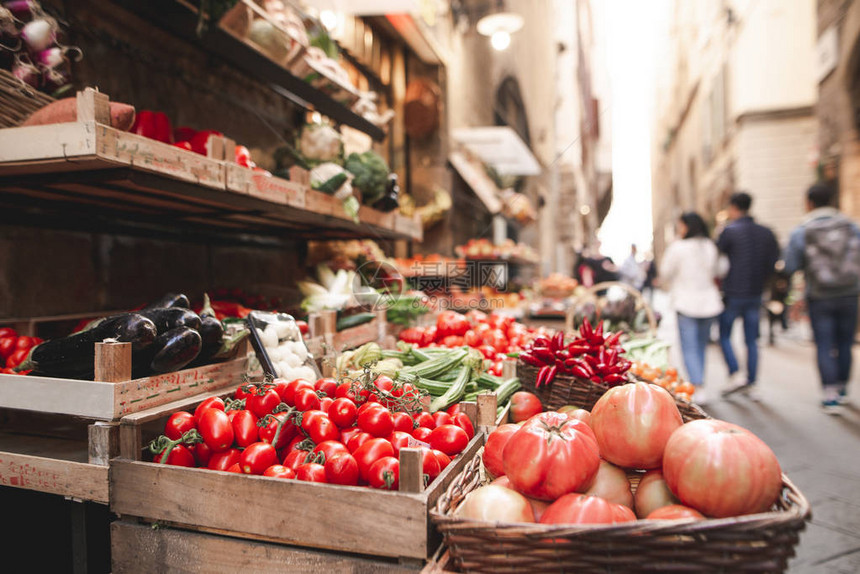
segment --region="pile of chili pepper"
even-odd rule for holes
[[[595,329],[587,319],[581,325],[578,337],[569,342],[565,342],[563,332],[559,331],[551,339],[546,337],[537,337],[530,348],[518,355],[527,364],[540,368],[535,384],[536,388],[550,385],[558,373],[565,373],[595,383],[616,386],[626,382],[625,372],[631,367],[631,362],[622,357],[624,350],[619,343],[622,332],[604,334],[602,321]]]

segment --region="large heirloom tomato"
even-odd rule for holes
[[[484,465],[489,473],[495,477],[504,476],[504,471],[502,459],[502,453],[508,441],[513,434],[520,430],[520,426],[513,424],[503,424],[496,428],[488,437],[484,449],[482,457]]]
[[[496,522],[535,522],[534,514],[528,500],[518,492],[508,488],[492,484],[480,487],[468,494],[462,504],[454,513],[458,516],[469,519]]]
[[[667,506],[673,505],[678,503],[677,499],[672,493],[668,487],[661,471],[655,469],[647,472],[641,477],[634,496],[634,508],[636,513],[639,518],[645,518],[657,509]]]
[[[611,388],[596,402],[592,410],[591,426],[600,448],[601,456],[610,462],[624,468],[639,469],[661,468],[665,446],[671,434],[684,423],[673,398],[668,391],[656,385],[638,382]]]
[[[684,425],[673,434],[666,446],[663,469],[666,483],[682,504],[693,508],[708,516],[721,518],[767,511],[777,499],[782,488],[781,471],[777,458],[769,447],[751,432],[739,426],[719,420],[697,420]]]
[[[622,469],[604,460],[602,460],[598,471],[591,485],[584,493],[591,496],[597,496],[611,502],[633,508],[633,503],[634,499],[627,473]]]
[[[592,430],[582,421],[569,419],[564,413],[545,412],[536,415],[523,424],[522,428],[510,437],[502,453],[503,471],[517,491],[527,496],[543,500],[554,500],[565,494],[577,491],[588,486],[598,471],[600,461],[597,443]]]
[[[635,521],[636,517],[630,508],[604,500],[600,497],[571,493],[561,497],[549,506],[542,515],[540,522],[544,524],[608,524]]]

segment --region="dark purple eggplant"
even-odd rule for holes
[[[191,310],[179,307],[171,307],[167,308],[146,308],[137,312],[152,320],[155,324],[159,334],[160,335],[170,330],[180,327],[188,327],[195,330],[199,329],[201,322],[200,317]]]
[[[152,344],[156,351],[150,363],[150,370],[155,373],[164,373],[176,371],[191,363],[198,355],[202,347],[202,338],[196,330],[188,327],[179,327],[159,335]]]
[[[188,297],[183,294],[167,293],[160,298],[154,301],[145,307],[146,309],[163,308],[171,308],[175,307],[187,309],[190,309],[190,302]]]

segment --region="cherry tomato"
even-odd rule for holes
[[[4,360],[11,356],[16,350],[15,344],[17,340],[17,336],[7,336],[0,339],[0,355]]]
[[[19,336],[16,341],[15,346],[16,350],[28,350],[33,347],[36,343],[36,338],[27,336]]]
[[[377,459],[369,468],[367,481],[371,487],[380,489],[397,490],[399,486],[399,459],[390,456]]]
[[[261,442],[257,442],[250,445],[243,450],[240,459],[240,465],[243,473],[248,474],[260,475],[269,467],[279,463],[276,449],[270,443]]]
[[[207,467],[213,453],[204,441],[193,445],[192,451],[198,467]]]
[[[386,408],[374,397],[361,405],[357,410],[357,415],[361,415],[365,411],[378,408]]]
[[[166,464],[185,467],[195,467],[195,458],[191,451],[184,444],[178,444],[173,447],[168,456]],[[164,453],[154,456],[154,462],[159,463],[162,458]]]
[[[475,348],[481,345],[482,341],[481,336],[474,330],[471,329],[465,333],[463,337],[463,343],[471,347]]]
[[[297,389],[294,395],[294,404],[295,408],[301,411],[320,410],[320,399],[316,393],[312,388],[300,388],[302,389]]]
[[[352,437],[359,433],[364,432],[357,427],[351,427],[341,430],[341,437],[340,439],[343,444],[347,445]]]
[[[402,412],[395,412],[391,414],[395,430],[410,433],[414,430],[415,427],[413,418],[408,413]]]
[[[424,331],[420,346],[428,346],[435,342],[437,338],[438,334],[438,330],[436,326],[430,326]]]
[[[296,324],[299,328],[300,332],[303,336],[308,334],[309,332],[309,326],[307,322],[302,320],[295,320]]]
[[[8,368],[12,368],[16,367],[27,359],[30,351],[29,349],[16,349],[6,360],[6,365]]]
[[[298,450],[294,450],[288,453],[283,461],[283,465],[294,470],[296,470],[300,466],[305,463],[308,455],[308,451]]]
[[[443,411],[438,411],[432,415],[434,422],[434,428],[444,425],[448,424],[452,424],[452,417],[447,412]]]
[[[436,458],[439,463],[440,467],[440,472],[446,468],[451,462],[451,458],[443,452],[435,449],[431,449],[433,454]]]
[[[496,349],[492,345],[484,344],[480,346],[479,345],[478,349],[486,359],[490,360],[494,359],[497,353]]]
[[[374,386],[378,389],[390,393],[393,391],[395,384],[393,380],[389,377],[384,375],[379,375],[374,381]]]
[[[275,464],[264,470],[262,474],[263,476],[286,479],[292,479],[296,478],[296,474],[293,469],[279,464]]]
[[[164,433],[170,440],[177,440],[187,431],[195,428],[195,422],[194,415],[185,411],[178,411],[169,417],[165,425]]]
[[[393,457],[394,451],[392,446],[386,439],[380,438],[371,438],[354,451],[353,455],[359,467],[359,472],[362,479],[366,481],[369,479],[369,472],[371,465],[381,458],[388,457]]]
[[[432,431],[429,437],[429,442],[432,448],[441,451],[450,456],[458,455],[467,446],[469,439],[465,431],[461,428],[452,424],[447,424],[438,427]]]
[[[295,406],[294,399],[295,392],[300,388],[308,388],[313,389],[314,385],[309,381],[302,379],[296,379],[289,382],[284,388],[281,395],[281,400],[289,406]]]
[[[228,472],[241,474],[242,472],[239,462],[232,464],[229,468],[225,469]]]
[[[413,430],[412,435],[415,439],[429,444],[429,437],[432,432],[432,429],[425,427],[419,427]]]
[[[227,414],[223,411],[216,408],[208,408],[201,413],[198,423],[198,430],[206,443],[214,453],[230,448],[233,443],[234,437],[233,429]]]
[[[335,424],[329,418],[326,414],[321,411],[306,411],[302,417],[301,429],[311,438],[314,443],[319,444],[327,440],[337,440],[340,436],[340,432]],[[308,413],[312,413],[310,417]]]
[[[328,414],[330,407],[333,402],[333,398],[326,396],[319,399],[320,405],[319,409]]]
[[[418,426],[430,429],[434,429],[436,425],[433,417],[430,413],[426,412],[421,412],[415,415],[414,419]]]
[[[428,475],[430,483],[441,473],[441,466],[439,461],[431,449],[424,447],[419,447],[422,455],[422,473]]]
[[[225,405],[224,400],[220,397],[210,397],[201,402],[195,409],[194,414],[195,419],[198,423],[202,412],[210,408],[214,408],[223,412],[225,409]]]
[[[461,403],[455,403],[447,408],[445,412],[453,417],[455,415],[461,412]]]
[[[358,484],[359,472],[358,465],[354,457],[350,453],[338,454],[330,458],[327,458],[324,466],[326,479],[328,483],[353,486]]]
[[[465,314],[465,317],[474,325],[486,322],[488,318],[487,314],[481,311],[476,309],[472,309]]]
[[[17,337],[18,335],[16,331],[12,328],[8,327],[0,328],[0,339],[12,337]]]
[[[265,442],[272,444],[278,451],[287,446],[296,437],[297,429],[286,412],[280,412],[273,415],[263,427],[258,427],[259,440]],[[277,436],[277,444],[274,444],[276,434]],[[278,434],[278,428],[280,425],[280,434]]]
[[[258,419],[250,410],[239,410],[237,411],[230,411],[227,415],[233,428],[234,440],[237,446],[244,448],[260,440],[257,423]]]
[[[348,448],[340,442],[336,440],[329,440],[321,443],[316,446],[313,451],[315,453],[323,453],[326,460],[327,460],[339,454],[350,454]]]
[[[263,418],[266,414],[271,414],[281,401],[281,398],[275,390],[271,388],[262,387],[252,392],[252,394],[246,398],[246,409],[250,411],[259,418]]]
[[[276,378],[271,382],[271,387],[278,395],[281,399],[281,402],[283,402],[283,396],[286,392],[286,389],[289,383],[287,380],[280,378]]]
[[[469,440],[473,438],[475,434],[474,427],[470,418],[464,413],[458,413],[452,417],[452,423],[465,431]]]
[[[331,378],[320,378],[314,385],[314,390],[323,392],[327,396],[331,398],[335,398],[335,394],[338,384],[336,380]]]
[[[212,453],[207,466],[209,469],[216,470],[220,470],[224,471],[234,464],[238,464],[242,452],[235,448],[231,448],[226,450]]]
[[[251,395],[250,389],[254,388],[256,385],[244,384],[238,387],[234,393],[234,399],[239,400],[246,399]]]
[[[344,382],[337,386],[335,393],[335,398],[347,398],[355,403],[357,400],[357,396],[353,387],[353,384],[349,382]]]
[[[296,478],[303,481],[323,483],[327,483],[325,468],[323,465],[316,463],[306,463],[299,466],[296,470]]]
[[[404,432],[394,430],[388,438],[386,439],[391,443],[394,450],[394,456],[399,458],[400,448],[409,447],[409,443],[412,438],[411,434]]]
[[[345,397],[341,397],[334,400],[329,408],[328,414],[330,419],[341,429],[348,428],[355,422],[357,414],[357,409],[354,402]]]
[[[464,343],[464,338],[461,336],[450,335],[442,339],[441,343],[443,346],[452,348],[455,347],[461,347]]]
[[[360,430],[350,437],[347,443],[347,447],[350,452],[353,453],[366,442],[374,438],[371,434],[365,432]]]
[[[381,405],[377,408],[372,408],[359,412],[357,420],[358,427],[376,437],[386,437],[390,435],[394,428],[394,424],[391,412]]]

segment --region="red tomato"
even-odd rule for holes
[[[266,424],[258,428],[259,441],[270,443],[278,450],[280,450],[287,446],[296,436],[297,430],[292,420],[291,421],[287,412],[280,412],[271,416]],[[277,430],[280,426],[280,432]]]
[[[425,427],[418,427],[413,430],[412,435],[415,439],[429,444],[429,437],[432,433],[432,429]]]
[[[218,397],[210,397],[201,402],[196,408],[194,414],[195,420],[199,422],[200,417],[203,411],[212,408],[214,408],[223,412],[225,409],[225,404],[222,398]]]
[[[278,463],[277,451],[271,444],[262,442],[257,442],[250,445],[243,450],[240,459],[240,466],[243,473],[248,474],[260,475],[269,467]]]
[[[316,410],[320,410],[321,405],[319,397],[313,389],[305,388],[297,389],[294,395],[294,404],[295,408],[301,411]]]
[[[534,394],[524,391],[518,391],[511,396],[511,404],[510,411],[511,417],[514,423],[525,421],[529,419],[533,416],[543,411],[543,407],[539,398]]]
[[[374,386],[379,389],[388,393],[392,393],[395,385],[394,381],[390,377],[383,375],[379,375],[374,381]]]
[[[0,328],[0,339],[11,337],[17,337],[18,335],[16,331],[12,328],[8,327]]]
[[[639,518],[645,518],[654,511],[660,508],[679,503],[678,499],[674,496],[666,483],[662,471],[658,469],[648,470],[641,478],[634,495],[634,510]]]
[[[381,405],[376,408],[369,408],[359,412],[357,419],[357,425],[358,427],[376,437],[386,437],[390,435],[394,428],[394,422],[390,411]]]
[[[429,441],[431,448],[442,451],[450,456],[455,456],[464,450],[470,440],[465,431],[460,427],[450,424],[445,424],[434,429],[429,436]]]
[[[289,406],[295,406],[294,400],[295,392],[301,388],[307,388],[314,389],[314,384],[309,381],[302,379],[296,379],[289,382],[284,389],[280,399]]]
[[[358,465],[354,457],[350,453],[344,454],[337,454],[330,458],[327,458],[324,467],[326,480],[328,483],[353,486],[358,485],[359,471]]]
[[[444,339],[444,338],[452,335],[462,337],[471,327],[471,325],[466,317],[458,313],[451,311],[443,311],[437,317],[436,327],[438,332],[437,337]]]
[[[208,408],[201,412],[198,424],[198,430],[209,448],[214,452],[218,452],[230,448],[233,443],[234,437],[233,429],[227,414],[223,411],[216,408]]]
[[[686,423],[676,430],[667,443],[663,460],[663,473],[667,484],[683,505],[691,507],[710,517],[720,518],[765,512],[776,502],[782,489],[781,468],[773,451],[759,438],[751,432],[737,425],[717,420],[702,419]]]
[[[441,344],[446,347],[461,347],[464,343],[464,338],[460,336],[449,335],[449,336],[442,338]]]
[[[451,415],[444,411],[438,411],[432,415],[434,422],[434,428],[447,424],[453,424],[453,420]]]
[[[492,476],[499,477],[504,475],[504,471],[502,459],[502,453],[504,448],[511,436],[519,430],[520,426],[513,424],[503,424],[496,428],[487,438],[482,457],[483,462],[486,469]]]
[[[16,341],[15,346],[16,350],[28,350],[33,347],[36,343],[37,338],[33,337],[23,336],[19,336]]]
[[[587,496],[576,493],[571,493],[562,496],[546,508],[540,520],[541,524],[610,524],[636,521],[636,516],[628,507],[610,502],[595,496]]]
[[[445,411],[448,414],[452,417],[460,412],[462,408],[461,403],[455,403],[447,408]]]
[[[431,449],[432,453],[436,458],[439,463],[440,467],[440,472],[446,468],[451,462],[451,458],[443,452],[435,449]]]
[[[303,336],[308,334],[309,332],[309,326],[307,322],[303,320],[295,320],[296,324],[299,328],[300,332]]]
[[[208,469],[225,471],[234,464],[238,464],[242,452],[235,448],[231,448],[226,450],[212,453],[207,465]]]
[[[524,423],[520,429],[509,438],[502,453],[504,472],[519,493],[540,500],[554,500],[564,495],[587,487],[598,471],[600,460],[596,439],[591,429],[583,421],[569,419],[566,415],[554,412],[546,412],[536,415]]]
[[[346,398],[354,402],[357,402],[357,397],[353,383],[348,382],[344,382],[337,386],[335,393],[335,398]]]
[[[198,467],[207,467],[213,453],[204,441],[193,445],[192,451]]]
[[[424,333],[424,329],[416,327],[404,329],[399,333],[399,339],[407,343],[421,345],[423,339]]]
[[[16,349],[6,360],[6,365],[8,368],[12,368],[16,367],[27,359],[30,351],[29,349]]]
[[[257,425],[257,417],[249,410],[229,411],[228,416],[233,428],[234,440],[237,446],[244,448],[258,441],[259,439],[259,431]]]
[[[271,382],[271,387],[280,397],[284,394],[289,383],[286,379],[276,378]],[[283,401],[282,397],[281,399],[282,403]]]
[[[647,383],[637,382],[611,388],[597,401],[592,409],[591,426],[600,448],[601,456],[608,461],[625,468],[640,469],[661,468],[664,450],[672,433],[684,424],[672,394],[659,386]]]
[[[296,470],[296,479],[304,481],[322,483],[327,483],[325,468],[323,465],[316,463],[306,463],[299,466]]]
[[[392,413],[392,418],[394,426],[394,430],[410,433],[415,429],[413,418],[407,413],[401,411]]]
[[[329,418],[326,414],[321,411],[307,411],[303,414],[301,427],[313,442],[317,444],[321,443],[327,440],[338,440],[340,436],[340,432],[335,424]],[[309,416],[309,413],[314,413]]]
[[[438,331],[436,326],[430,326],[424,331],[420,346],[425,347],[435,342],[438,336]]]
[[[350,452],[346,446],[337,440],[329,440],[321,443],[316,446],[313,451],[315,453],[323,453],[326,460],[327,460],[339,454],[350,454]]]
[[[408,433],[394,430],[388,438],[386,439],[391,443],[394,450],[394,456],[399,458],[400,448],[409,447],[410,440],[413,437]]]
[[[399,460],[390,455],[376,460],[369,468],[367,472],[368,476],[367,481],[371,487],[380,489],[397,490],[399,486]]]
[[[225,469],[228,472],[241,474],[242,472],[239,462],[232,464],[229,468]]]
[[[423,474],[427,475],[429,479],[430,483],[441,473],[441,466],[440,462],[431,449],[424,447],[419,447],[422,455],[422,470]]]
[[[419,427],[427,428],[433,430],[436,426],[435,421],[433,415],[427,412],[421,412],[414,416],[415,421]]]
[[[247,399],[248,396],[250,396],[250,389],[254,388],[256,385],[246,384],[238,386],[234,393],[234,399],[237,400]]]
[[[465,431],[469,440],[473,438],[475,434],[474,427],[472,423],[470,418],[464,413],[458,413],[452,417],[452,423]]]
[[[263,418],[266,414],[271,414],[277,406],[281,403],[281,399],[277,392],[271,388],[259,388],[246,398],[246,409],[250,411],[259,418]]]
[[[495,361],[487,371],[490,374],[497,376],[502,376],[502,361]]]
[[[488,320],[488,315],[481,311],[476,309],[472,309],[465,314],[465,317],[473,324],[477,324],[484,323]]]
[[[307,451],[299,450],[293,450],[287,454],[283,461],[283,465],[294,470],[305,463],[309,453]]]
[[[336,380],[331,378],[320,378],[314,385],[314,389],[319,392],[323,392],[327,396],[333,398],[335,397],[335,394],[338,384]]]
[[[489,360],[493,360],[497,353],[496,349],[492,346],[487,344],[483,344],[477,347],[484,357]]]
[[[11,356],[16,350],[15,346],[17,338],[17,336],[7,336],[0,339],[0,355],[4,360]]]
[[[686,506],[676,504],[663,507],[656,510],[646,516],[647,519],[662,520],[683,520],[687,519],[702,520],[706,517],[696,510]]]
[[[333,398],[326,396],[321,398],[320,399],[320,410],[328,414],[330,406],[333,402]]]
[[[351,427],[341,430],[340,441],[345,445],[347,445],[352,437],[362,432],[358,427]]]
[[[481,336],[475,331],[471,329],[465,333],[463,337],[463,343],[471,347],[476,348],[480,346],[482,342]]]
[[[345,397],[341,397],[334,400],[329,408],[328,414],[330,419],[340,428],[343,429],[350,427],[355,422],[357,414],[357,409],[354,402]]]
[[[371,434],[365,432],[360,430],[351,436],[348,441],[347,446],[348,450],[353,453],[366,442],[374,438]]]
[[[191,413],[184,411],[178,411],[170,416],[166,422],[164,434],[171,440],[177,440],[187,431],[195,428],[195,421],[194,417]]]
[[[371,465],[381,458],[388,457],[393,457],[394,451],[392,445],[386,440],[382,438],[371,438],[359,447],[352,453],[358,464],[361,478],[367,481],[369,477],[369,472]]]
[[[195,458],[191,451],[184,444],[176,444],[167,456],[166,464],[185,467],[195,467]],[[163,457],[164,452],[154,457],[154,462],[159,463]]]
[[[296,478],[296,474],[293,469],[279,464],[275,464],[267,468],[262,474],[263,476],[286,479],[292,479]]]

